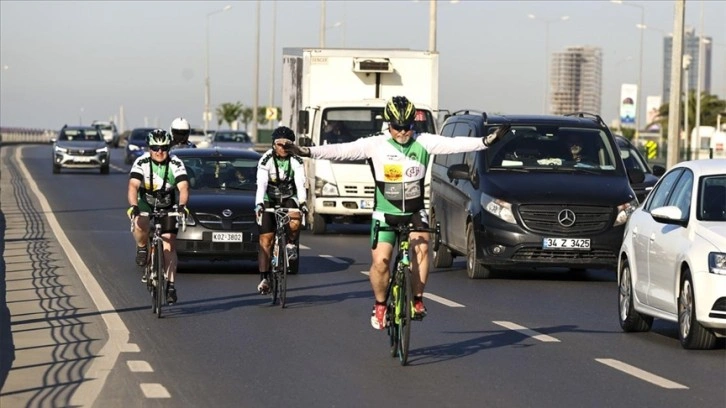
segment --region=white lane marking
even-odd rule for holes
[[[690,389],[687,386],[671,381],[667,379],[643,370],[623,362],[614,359],[600,358],[594,360],[620,371],[663,388],[670,389]]]
[[[424,293],[423,297],[431,300],[449,307],[465,307],[464,305],[442,297],[431,293]],[[369,276],[369,271],[359,271],[363,274]]]
[[[126,348],[129,338],[129,331],[98,283],[73,246],[68,239],[53,213],[52,208],[20,158],[24,146],[15,150],[15,159],[24,176],[25,182],[37,198],[49,225],[83,285],[91,297],[100,315],[107,326],[109,338],[107,342],[93,359],[90,366],[85,374],[85,378],[91,378],[95,381],[82,381],[71,397],[70,405],[77,406],[92,406],[102,389],[111,370],[114,366],[120,352]]]
[[[141,383],[140,385],[141,389],[144,394],[146,398],[169,398],[171,397],[169,393],[163,385],[156,383]]]
[[[512,322],[504,321],[493,321],[493,323],[506,328],[513,330],[530,337],[543,342],[560,342],[560,340],[551,336],[543,334]]]
[[[318,256],[324,258],[325,258],[331,261],[332,262],[340,264],[347,264],[349,263],[341,259],[330,255],[322,254]]]
[[[304,249],[308,250],[311,248],[305,245],[300,244],[299,247],[300,249]]]
[[[127,170],[124,168],[120,167],[113,164],[110,164],[109,167],[114,169],[115,170],[125,173],[129,172],[131,170]]]
[[[128,360],[127,364],[131,372],[152,372],[154,371],[150,364],[148,362],[141,360]]]
[[[121,349],[122,352],[140,352],[140,350],[139,346],[135,343],[128,343],[124,345],[121,346],[123,346]]]

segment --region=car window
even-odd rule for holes
[[[101,141],[101,135],[94,129],[66,129],[59,135],[59,140],[76,141],[80,141],[84,140],[89,141]]]
[[[703,177],[701,181],[699,204],[698,218],[705,221],[726,221],[726,176],[715,176]]]
[[[189,179],[190,186],[193,190],[200,189],[228,189],[247,190],[251,191],[256,189],[256,172],[257,160],[253,159],[235,158],[201,157],[182,157]]]
[[[673,188],[678,178],[682,174],[682,169],[676,169],[663,176],[648,197],[645,210],[649,212],[653,209],[665,206],[671,196]]]
[[[453,130],[452,136],[456,137],[461,136],[470,136],[473,132],[473,130],[467,122],[457,122]],[[463,163],[464,153],[455,153],[446,155],[446,163],[447,167],[457,164]]]
[[[685,170],[677,182],[673,189],[673,192],[667,205],[669,205],[678,207],[681,211],[682,219],[687,219],[690,211],[690,207],[693,184],[693,173],[689,170]]]

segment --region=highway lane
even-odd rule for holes
[[[226,266],[200,264],[178,277],[180,302],[160,321],[150,313],[148,294],[143,290],[133,260],[133,243],[124,214],[127,173],[117,149],[110,176],[81,171],[51,175],[49,146],[31,146],[24,148],[24,162],[45,193],[62,227],[123,319],[139,351],[120,354],[96,405],[124,401],[146,406],[278,406],[388,406],[403,402],[425,406],[604,406],[634,404],[650,406],[726,405],[726,356],[722,350],[698,352],[681,350],[673,324],[656,321],[653,332],[634,335],[621,333],[617,320],[617,289],[612,271],[589,271],[581,276],[559,271],[509,272],[487,281],[467,280],[461,260],[453,268],[433,271],[428,291],[464,307],[454,307],[428,299],[429,318],[413,327],[411,367],[402,368],[387,355],[385,334],[371,330],[368,322],[372,298],[366,274],[369,252],[364,228],[353,226],[338,228],[339,233],[323,236],[303,235],[302,273],[290,278],[289,309],[269,308],[267,299],[253,293],[258,277],[253,264]],[[318,255],[334,255],[344,262]]]

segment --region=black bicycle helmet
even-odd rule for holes
[[[384,120],[397,127],[410,127],[414,122],[416,111],[415,107],[405,96],[395,96],[389,100],[384,110]]]
[[[277,139],[286,139],[295,142],[296,137],[294,132],[289,128],[285,126],[280,126],[273,131],[271,137],[273,145]]]
[[[171,137],[168,132],[163,129],[154,129],[148,133],[147,138],[147,146],[170,146],[171,142]]]

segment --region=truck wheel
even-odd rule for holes
[[[317,213],[313,213],[313,222],[311,227],[313,234],[317,235],[322,234],[324,234],[326,230],[326,222],[325,218]]]
[[[476,254],[476,242],[473,229],[474,229],[473,224],[468,223],[466,232],[467,234],[467,274],[470,279],[485,279],[491,277],[491,269],[478,262]]]

